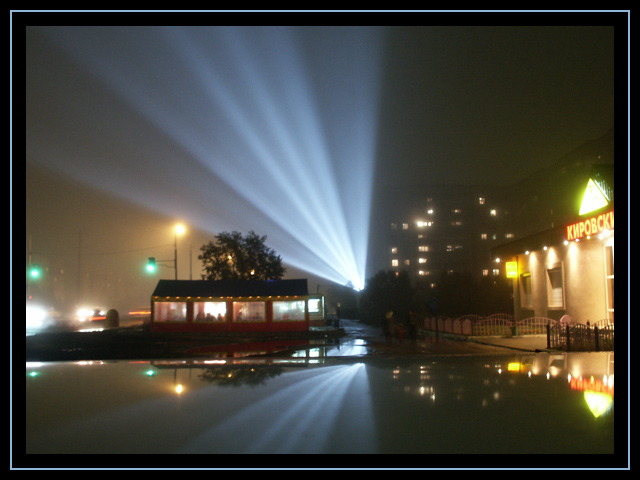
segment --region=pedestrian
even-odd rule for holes
[[[387,343],[390,343],[390,332],[388,322],[386,316],[383,316],[381,322],[381,327]]]
[[[413,311],[409,311],[409,333],[412,345],[417,343],[417,319],[416,315]]]
[[[394,333],[394,315],[392,310],[389,310],[386,314],[386,329],[385,333],[387,341],[387,343],[392,343],[392,341]]]

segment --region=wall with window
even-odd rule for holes
[[[584,323],[589,322],[594,323],[608,318],[612,323],[614,314],[613,305],[613,236],[604,241],[596,239],[578,242],[569,242],[565,245],[558,245],[517,255],[518,275],[514,280],[514,312],[517,320],[535,316],[540,316],[558,320],[565,314],[570,316],[574,322]]]

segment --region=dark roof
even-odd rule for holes
[[[238,297],[261,296],[283,296],[308,295],[307,279],[290,279],[288,280],[220,280],[216,281],[208,280],[160,280],[151,296],[168,297]]]

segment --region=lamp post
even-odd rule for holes
[[[174,247],[174,260],[175,280],[178,280],[177,257],[177,239],[178,235],[184,233],[185,229],[183,225],[179,224],[175,226]]]

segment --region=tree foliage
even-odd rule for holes
[[[386,312],[390,310],[393,311],[396,318],[405,318],[413,304],[414,291],[409,276],[405,271],[398,274],[394,271],[382,270],[377,273],[367,281],[365,289],[360,292],[360,308],[363,318],[369,323],[378,323],[383,319]]]
[[[251,231],[245,236],[235,231],[230,233],[222,232],[215,237],[215,241],[210,241],[201,247],[201,253],[197,258],[203,262],[204,273],[201,277],[206,280],[224,280],[228,279],[243,280],[269,280],[282,278],[286,270],[282,265],[282,258],[265,244],[266,236],[260,236]]]

